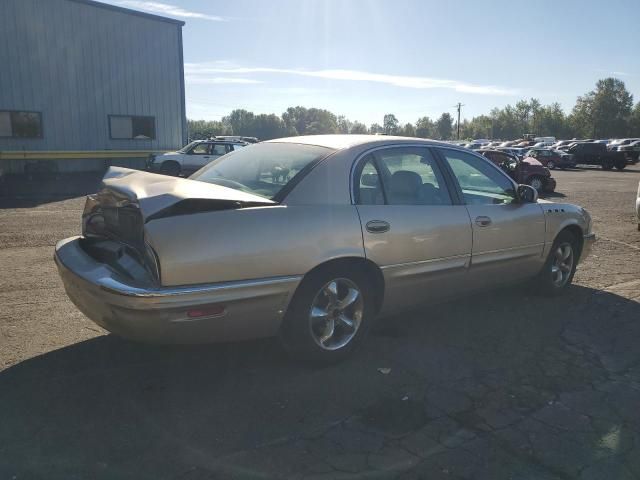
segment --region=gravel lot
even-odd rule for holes
[[[636,231],[633,206],[640,175],[640,166],[621,172],[592,169],[553,172],[559,184],[556,199],[584,205],[591,212],[599,239],[590,258],[580,266],[569,295],[556,299],[538,297],[519,287],[424,309],[382,322],[360,352],[346,363],[322,369],[296,365],[282,355],[274,341],[175,348],[137,345],[111,336],[83,317],[66,298],[52,260],[52,247],[58,239],[78,233],[83,197],[59,201],[0,200],[0,479],[47,478],[216,479],[220,478],[585,479],[640,479],[640,232]]]

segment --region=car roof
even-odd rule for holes
[[[341,134],[331,134],[329,135],[314,135],[291,137],[275,139],[266,141],[265,143],[293,143],[320,146],[340,150],[362,145],[382,145],[386,144],[419,143],[423,143],[426,145],[432,145],[445,146],[451,148],[461,148],[445,142],[412,137],[391,136],[383,135],[363,135]]]

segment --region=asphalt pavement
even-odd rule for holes
[[[322,369],[294,363],[281,352],[274,340],[186,347],[158,347],[127,342],[106,333],[79,313],[66,297],[51,257],[56,240],[79,233],[83,198],[35,197],[0,200],[0,479],[186,479],[258,478],[545,479],[639,479],[640,471],[640,241],[633,208],[640,175],[640,166],[620,172],[589,169],[553,172],[559,191],[550,199],[577,203],[590,210],[599,239],[590,258],[580,266],[569,294],[560,298],[539,297],[522,285],[422,309],[382,321],[359,352],[346,362]]]

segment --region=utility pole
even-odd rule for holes
[[[457,111],[457,138],[459,141],[460,137],[460,123],[461,107],[464,106],[463,104],[459,103],[456,105]]]

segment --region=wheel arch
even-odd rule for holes
[[[568,232],[574,237],[576,241],[577,255],[579,260],[582,252],[584,241],[583,235],[584,235],[582,228],[576,223],[572,223],[564,226],[558,231],[553,241],[564,232]]]
[[[176,165],[179,171],[183,170],[182,169],[182,163],[176,159],[167,159],[160,162],[160,168],[161,168],[165,165]]]
[[[348,271],[355,268],[365,272],[367,278],[369,278],[374,289],[374,302],[376,314],[380,311],[383,304],[385,288],[385,283],[383,274],[379,266],[372,261],[363,257],[350,256],[348,257],[341,257],[328,260],[316,266],[306,273],[296,288],[291,298],[295,297],[297,292],[300,287],[308,277],[322,271],[335,270]]]

